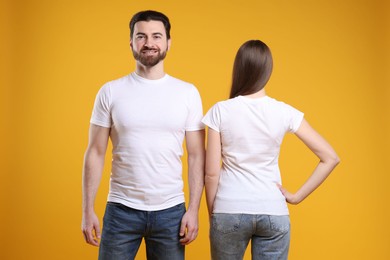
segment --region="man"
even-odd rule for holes
[[[134,259],[141,242],[145,238],[146,250],[148,259],[184,259],[184,246],[190,243],[196,238],[198,230],[198,211],[204,183],[204,128],[201,121],[203,115],[201,101],[198,91],[193,85],[167,75],[164,71],[163,61],[171,45],[169,20],[164,14],[154,11],[143,11],[134,15],[130,22],[130,44],[136,63],[135,72],[116,80],[109,82],[102,87],[97,95],[92,115],[89,136],[89,142],[84,161],[83,176],[83,206],[82,229],[86,242],[99,247],[99,259]],[[94,210],[94,201],[101,177],[109,137],[113,145],[110,187],[100,243],[100,233],[99,222]],[[189,203],[186,211],[184,203],[181,157],[183,153],[182,144],[185,136],[188,157]]]

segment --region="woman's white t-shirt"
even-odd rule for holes
[[[303,113],[289,105],[266,96],[254,99],[242,96],[217,103],[208,111],[202,121],[207,126],[220,133],[222,149],[222,165],[219,183],[214,205],[214,213],[237,213],[256,214],[285,215],[289,214],[286,201],[276,184],[281,182],[281,177],[278,162],[280,147],[284,136],[288,131],[293,133],[297,131],[303,119]]]

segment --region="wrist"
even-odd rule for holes
[[[96,211],[94,211],[94,207],[92,206],[84,206],[82,210],[83,214],[92,214]]]
[[[295,193],[291,202],[293,204],[298,204],[303,201],[304,197],[298,192],[296,194]]]
[[[187,211],[186,209],[187,213],[194,214],[198,214],[199,210],[199,207],[193,206],[188,206]]]

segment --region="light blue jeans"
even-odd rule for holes
[[[147,259],[152,260],[180,260],[184,259],[184,248],[179,241],[179,234],[181,221],[185,211],[185,207],[184,203],[164,210],[156,211],[143,211],[130,208],[118,203],[107,202],[103,223],[103,228],[99,251],[99,260],[129,260],[134,259],[141,243],[142,239],[145,239],[146,251]]]
[[[290,240],[290,221],[289,216],[261,215],[243,214],[229,214],[217,213],[212,215],[210,229],[210,234],[211,256],[213,260],[234,260],[243,259],[244,254],[250,240],[251,242],[251,249],[252,259],[257,260],[287,260]]]

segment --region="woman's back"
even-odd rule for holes
[[[214,206],[214,213],[235,213],[242,212],[254,214],[267,214],[284,215],[288,214],[285,200],[275,183],[281,183],[278,161],[280,146],[286,132],[296,132],[303,118],[303,113],[284,103],[266,96],[259,98],[250,98],[243,96],[238,97],[217,103],[205,116],[204,122],[213,129],[220,132],[222,149],[222,166],[220,180]]]

